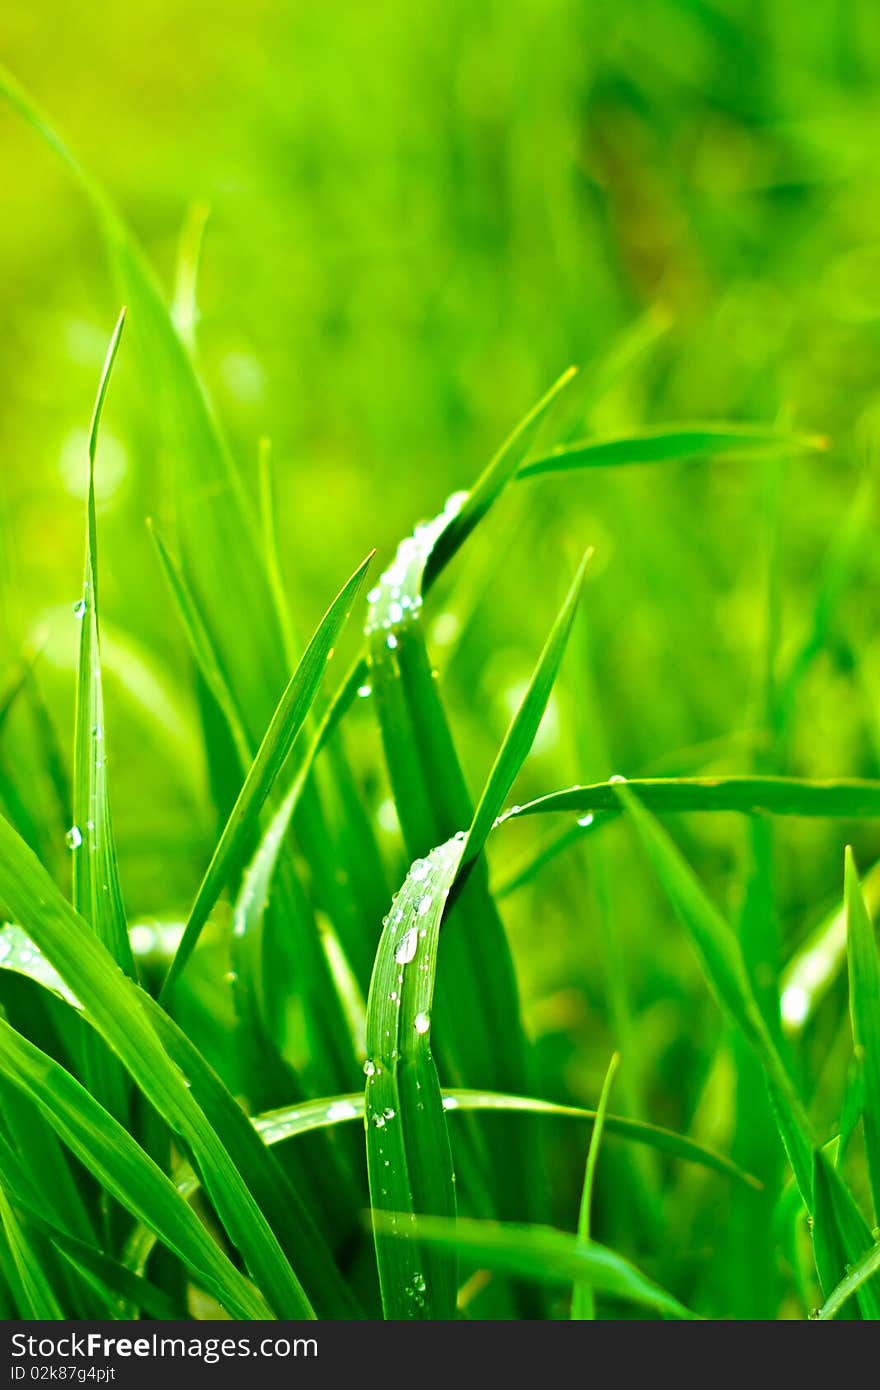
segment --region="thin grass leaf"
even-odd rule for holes
[[[91,1283],[97,1293],[105,1299],[111,1307],[115,1304],[122,1317],[130,1317],[130,1309],[136,1309],[151,1318],[162,1320],[178,1320],[187,1318],[187,1311],[162,1290],[150,1281],[133,1273],[117,1261],[91,1246],[56,1231],[51,1237],[52,1245],[77,1273]]]
[[[866,1156],[875,1220],[880,1219],[880,966],[874,929],[860,884],[852,850],[847,846],[845,857],[845,893],[852,1035],[856,1059],[862,1078],[862,1109]]]
[[[802,1031],[812,1017],[843,968],[846,960],[846,945],[847,927],[844,903],[824,917],[790,958],[781,975],[781,1015],[786,1031],[793,1035]],[[865,875],[861,884],[862,892],[871,915],[875,914],[880,906],[880,863],[875,863]]]
[[[0,1020],[0,1072],[38,1105],[60,1138],[124,1207],[145,1224],[189,1266],[234,1317],[257,1318],[268,1316],[268,1306],[228,1260],[168,1179],[124,1129],[67,1071]]]
[[[832,1320],[839,1317],[850,1299],[864,1289],[865,1285],[874,1280],[880,1270],[880,1242],[877,1242],[858,1260],[828,1297],[818,1314],[819,1320]]]
[[[361,587],[371,558],[371,553],[342,588],[319,625],[281,697],[206,871],[190,913],[182,939],[168,972],[160,997],[167,997],[191,953],[219,895],[240,862],[245,847],[256,828],[261,810],[304,724],[333,653],[336,641]]]
[[[195,351],[198,317],[197,288],[204,238],[211,207],[205,202],[196,202],[188,209],[181,232],[170,317],[179,336],[191,353]]]
[[[464,838],[456,838],[414,863],[386,919],[367,1002],[367,1044],[365,1116],[370,1197],[374,1213],[388,1213],[394,1239],[389,1237],[380,1223],[373,1226],[385,1318],[454,1318],[457,1282],[454,1260],[422,1250],[413,1233],[416,1211],[451,1217],[456,1209],[452,1159],[438,1079],[430,1048],[431,1014],[438,939],[443,912],[461,857]]]
[[[462,870],[466,869],[481,852],[487,837],[501,810],[505,798],[530,750],[545,710],[563,657],[582,590],[585,573],[593,553],[589,549],[584,555],[563,606],[552,629],[524,696],[506,734],[472,819],[462,857]]]
[[[36,1320],[63,1320],[64,1312],[39,1255],[29,1239],[10,1202],[2,1184],[0,1184],[0,1221],[13,1258],[24,1298],[24,1306],[21,1310],[21,1317]]]
[[[97,539],[94,474],[100,422],[125,321],[125,310],[119,316],[106,355],[89,432],[86,558],[83,596],[75,611],[81,623],[74,751],[73,796],[74,823],[69,836],[72,858],[74,907],[91,925],[116,962],[133,978],[135,969],[129,941],[120,885],[107,786],[105,725],[100,656]]]
[[[813,1251],[821,1289],[824,1297],[833,1289],[848,1266],[846,1251],[837,1222],[827,1160],[820,1150],[814,1154],[813,1205]],[[858,1305],[848,1304],[842,1316],[860,1321]]]
[[[805,1108],[781,1058],[754,995],[738,941],[729,926],[705,894],[695,875],[661,826],[644,806],[628,784],[621,781],[613,784],[666,893],[690,939],[712,992],[761,1064],[775,1112],[777,1125],[807,1212],[814,1213],[814,1153],[818,1147]],[[839,1172],[829,1168],[827,1172],[837,1235],[851,1263],[870,1242],[870,1232]]]
[[[585,441],[560,447],[547,455],[524,464],[519,471],[520,477],[601,467],[612,467],[688,460],[726,455],[773,451],[813,451],[827,448],[827,440],[818,436],[793,435],[764,425],[709,424],[705,425],[666,427],[623,438]]]
[[[252,756],[240,712],[237,707],[211,636],[202,618],[197,601],[180,566],[173,558],[152,521],[148,519],[147,526],[156,547],[163,573],[202,676],[227,723],[237,753],[243,767],[250,766]]]
[[[516,427],[489,463],[435,539],[425,564],[424,589],[425,594],[439,575],[487,513],[516,473],[545,425],[552,408],[577,374],[577,368],[569,367]]]
[[[481,1266],[506,1272],[521,1278],[552,1284],[568,1284],[574,1281],[589,1283],[595,1291],[636,1304],[668,1318],[693,1319],[699,1317],[648,1278],[621,1255],[595,1242],[585,1244],[570,1234],[545,1227],[465,1220],[450,1221],[420,1217],[415,1224],[416,1235],[424,1245],[455,1253]],[[389,1216],[378,1218],[384,1230],[390,1234],[393,1228]]]
[[[647,809],[655,813],[685,813],[706,812],[856,819],[880,819],[880,782],[856,779],[816,780],[757,775],[734,775],[718,777],[627,779],[627,784]],[[505,814],[509,818],[559,811],[580,814],[617,811],[615,783],[610,781],[586,786],[576,786],[544,795]]]
[[[234,1243],[240,1247],[260,1288],[267,1292],[280,1316],[310,1316],[311,1306],[261,1211],[218,1135],[191,1093],[184,1072],[169,1059],[146,1012],[150,1001],[120,970],[93,933],[67,903],[33,855],[5,821],[0,818],[0,892],[22,925],[83,1005],[87,1017],[113,1049],[142,1091],[173,1130],[180,1134],[200,1167],[205,1186]]]
[[[611,1088],[620,1060],[617,1054],[613,1053],[604,1081],[598,1104],[588,1152],[581,1198],[577,1233],[580,1243],[589,1244],[591,1237],[591,1210],[595,1176]],[[586,1282],[576,1281],[573,1289],[571,1315],[572,1320],[595,1320],[595,1300],[592,1287]]]

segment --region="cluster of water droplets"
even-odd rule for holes
[[[379,583],[368,592],[368,615],[364,634],[370,639],[378,630],[386,633],[386,646],[393,651],[399,645],[398,631],[410,621],[417,620],[422,606],[421,585],[425,567],[439,538],[458,514],[468,494],[458,491],[448,498],[441,513],[432,520],[418,524],[412,535],[401,542],[391,565],[381,575]],[[361,687],[358,694],[369,695],[369,687]]]

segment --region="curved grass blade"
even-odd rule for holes
[[[447,842],[413,865],[386,918],[367,1004],[367,1045],[365,1113],[369,1186],[373,1212],[387,1212],[394,1238],[387,1237],[381,1225],[373,1223],[384,1313],[387,1319],[454,1318],[457,1280],[454,1260],[422,1250],[412,1231],[417,1210],[450,1217],[456,1209],[452,1159],[437,1074],[430,1048],[431,1013],[438,938],[443,911],[461,859],[463,837]]]
[[[869,1281],[873,1281],[880,1271],[880,1241],[878,1241],[856,1262],[826,1300],[818,1315],[820,1320],[831,1320],[838,1317],[850,1298],[859,1293]]]
[[[581,1199],[577,1234],[579,1240],[586,1245],[590,1242],[591,1209],[596,1170],[610,1092],[619,1063],[619,1056],[613,1053],[605,1078],[599,1100],[587,1158]],[[595,1320],[595,1301],[592,1286],[577,1280],[573,1289],[571,1315],[572,1320]]]
[[[606,1113],[603,1126],[608,1133],[629,1141],[650,1147],[673,1158],[698,1165],[753,1188],[760,1188],[760,1183],[722,1154],[673,1131],[645,1122]],[[350,1094],[308,1102],[255,1116],[252,1121],[266,1144],[272,1145],[320,1127],[364,1119],[365,1103],[363,1093]],[[520,1113],[526,1115],[567,1118],[596,1123],[598,1111],[527,1097],[453,1088],[442,1090],[443,1108],[448,1113],[463,1111]]]
[[[457,875],[467,871],[480,854],[503,801],[531,747],[559,669],[580,594],[589,552],[584,558],[491,771],[466,836],[460,833],[414,862],[386,920],[373,975],[367,1009],[367,1151],[372,1208],[397,1213],[455,1214],[454,1178],[438,1078],[429,1044],[439,932],[447,900]],[[454,1316],[455,1268],[421,1253],[409,1240],[387,1242],[376,1227],[376,1245],[386,1317],[421,1316],[444,1318]],[[413,1298],[413,1269],[426,1288]]]
[[[880,782],[856,779],[814,780],[762,775],[732,775],[720,777],[627,779],[627,785],[647,809],[655,813],[683,813],[708,812],[853,819],[880,819]],[[557,811],[580,814],[619,811],[614,780],[550,793],[506,813],[505,819]]]
[[[472,819],[462,856],[462,871],[466,871],[468,867],[480,853],[502,807],[504,800],[530,750],[548,702],[565,650],[580,597],[586,570],[593,553],[589,549],[583,557],[564,604],[555,622],[523,698],[506,734]]]
[[[569,367],[510,434],[434,540],[425,564],[424,585],[425,593],[493,505],[507,484],[515,475],[546,423],[548,415],[562,393],[577,375],[577,368]]]
[[[279,1316],[309,1316],[312,1309],[274,1234],[218,1134],[187,1086],[185,1072],[169,1058],[146,1012],[149,999],[118,967],[84,922],[67,903],[38,861],[6,822],[0,818],[0,892],[24,928],[82,1003],[87,1017],[113,1049],[144,1094],[172,1129],[180,1134],[202,1172],[206,1189],[234,1243],[240,1248],[259,1287],[267,1294]]]
[[[793,435],[770,426],[719,424],[667,427],[646,431],[635,436],[603,440],[588,440],[572,445],[562,446],[547,455],[524,464],[519,471],[520,477],[601,467],[612,467],[688,460],[725,455],[797,449],[803,451],[827,449],[827,440],[818,436]]]
[[[20,1285],[23,1302],[20,1312],[22,1317],[33,1320],[63,1320],[64,1313],[46,1269],[29,1239],[10,1202],[4,1187],[0,1183],[0,1220],[12,1257]]]
[[[149,1226],[196,1274],[234,1317],[262,1318],[270,1314],[265,1302],[233,1266],[168,1179],[124,1129],[68,1072],[0,1019],[0,1068],[8,1081],[34,1100],[62,1140],[118,1201],[140,1221]]]
[[[181,546],[191,584],[211,614],[215,639],[224,660],[235,673],[236,691],[242,708],[248,712],[249,731],[253,737],[264,727],[275,695],[284,682],[283,646],[261,557],[257,524],[247,493],[218,430],[206,392],[194,370],[187,348],[176,330],[152,268],[103,189],[80,164],[40,110],[6,69],[0,67],[0,90],[67,167],[96,214],[140,343],[154,377],[157,411],[172,441]]]
[[[845,893],[852,1033],[856,1060],[861,1072],[862,1088],[862,1110],[866,1156],[875,1220],[880,1218],[880,966],[874,929],[862,891],[851,848],[847,847],[845,857]]]
[[[129,941],[119,879],[107,787],[103,697],[101,675],[98,596],[97,533],[95,498],[95,467],[99,427],[125,320],[124,309],[119,317],[108,348],[95,403],[88,444],[88,469],[86,560],[83,596],[75,611],[81,622],[75,734],[73,789],[73,827],[68,838],[72,849],[73,899],[77,912],[88,921],[119,965],[134,978],[135,969]]]
[[[134,1274],[123,1265],[92,1246],[59,1232],[53,1232],[50,1237],[53,1246],[74,1271],[90,1284],[112,1309],[114,1304],[124,1317],[130,1316],[130,1309],[137,1309],[151,1318],[162,1320],[177,1320],[186,1317],[186,1310],[182,1308],[166,1293],[144,1277]]]
[[[806,1026],[843,968],[846,958],[846,943],[847,929],[845,903],[819,923],[790,959],[782,973],[781,982],[781,1013],[783,1023],[789,1033],[796,1034]],[[880,863],[875,863],[861,881],[862,893],[872,916],[880,909]]]
[[[72,856],[72,896],[75,910],[87,921],[120,967],[133,979],[135,974],[118,871],[107,778],[107,755],[100,647],[95,468],[100,422],[126,318],[122,309],[108,347],[96,398],[88,441],[88,477],[85,573],[82,599],[74,610],[81,623],[74,739],[72,826],[67,836]],[[88,1031],[83,1037],[83,1072],[90,1090],[117,1118],[125,1120],[127,1106],[127,1089],[122,1068],[97,1035]]]
[[[661,826],[644,806],[629,785],[621,781],[613,785],[691,942],[712,992],[761,1065],[776,1116],[777,1126],[806,1209],[815,1216],[814,1181],[814,1154],[818,1147],[806,1110],[782,1060],[754,994],[739,944],[732,930],[707,896],[690,868]],[[847,1186],[836,1169],[825,1168],[830,1194],[829,1208],[833,1213],[837,1236],[851,1263],[870,1243],[870,1233]],[[828,1281],[828,1268],[819,1271],[822,1279]],[[880,1313],[880,1297],[875,1307]]]
[[[424,1245],[455,1253],[485,1267],[502,1271],[523,1278],[550,1284],[587,1283],[597,1292],[637,1304],[663,1316],[676,1319],[697,1319],[697,1315],[652,1281],[626,1259],[594,1241],[586,1244],[570,1234],[546,1227],[466,1220],[448,1221],[420,1216],[415,1224],[416,1235]],[[387,1234],[392,1232],[390,1219],[385,1216],[378,1218]]]
[[[160,998],[167,996],[189,957],[220,893],[241,860],[244,849],[256,827],[260,811],[304,724],[320,685],[340,631],[348,617],[372,557],[371,553],[344,586],[324,616],[287,685],[268,727],[201,883],[182,938],[165,980]]]
[[[212,696],[224,717],[241,763],[246,769],[250,764],[252,756],[240,713],[237,708],[213,641],[202,619],[197,601],[179,564],[174,560],[152,521],[148,518],[147,525],[156,547],[163,573],[197,662],[198,668]]]

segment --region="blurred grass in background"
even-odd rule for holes
[[[115,199],[171,291],[185,219],[209,209],[199,281],[198,355],[219,414],[255,495],[259,437],[273,439],[282,563],[297,621],[309,631],[340,580],[372,545],[386,560],[400,538],[473,477],[515,421],[569,362],[583,367],[561,435],[622,433],[682,419],[775,420],[831,439],[829,450],[785,460],[696,463],[533,479],[516,485],[458,565],[455,614],[473,614],[450,663],[443,658],[455,626],[439,605],[431,646],[473,793],[478,791],[580,549],[597,548],[577,638],[518,797],[612,773],[768,770],[812,776],[880,776],[880,663],[874,450],[880,334],[880,12],[870,3],[703,0],[507,0],[350,3],[146,4],[81,10],[45,0],[38,16],[9,6],[0,21],[4,57]],[[63,169],[5,105],[0,111],[3,180],[0,474],[3,677],[28,647],[42,646],[38,678],[62,747],[70,746],[88,412],[118,302],[90,211]],[[181,916],[216,836],[215,814],[193,732],[198,715],[183,642],[144,522],[171,514],[161,422],[134,353],[123,351],[98,459],[102,594],[115,817],[127,906],[132,920]],[[601,902],[585,851],[566,856],[504,906],[549,1089],[594,1104],[612,1045],[651,1118],[730,1144],[730,1087],[719,1021],[665,903],[617,829],[607,832],[618,874],[612,920],[633,996],[636,1068],[608,1013]],[[877,830],[820,822],[779,828],[774,873],[784,956],[839,898],[846,829],[866,865],[880,855]],[[748,832],[727,817],[680,825],[715,899],[734,909],[742,892]],[[53,807],[31,707],[19,707],[0,736],[8,794]],[[397,883],[405,865],[367,711],[351,740]],[[844,993],[810,1035],[809,1091],[837,1106],[834,1042],[846,1010]],[[681,1244],[696,1271],[729,1224],[724,1208],[702,1207]],[[559,1147],[553,1181],[561,1210],[573,1209],[576,1147]],[[38,849],[61,876],[66,872],[63,823]],[[789,713],[785,718],[786,678],[805,650]],[[509,830],[510,857],[535,835]]]

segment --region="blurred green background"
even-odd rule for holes
[[[374,545],[382,558],[454,489],[467,486],[515,422],[569,362],[583,368],[559,438],[705,419],[778,421],[830,438],[828,451],[780,460],[723,461],[572,475],[519,483],[459,563],[448,602],[464,631],[440,621],[432,644],[470,784],[477,791],[583,544],[597,546],[583,627],[519,794],[623,772],[770,769],[812,775],[880,775],[880,676],[873,470],[880,332],[880,10],[869,0],[764,0],[440,0],[307,4],[292,0],[77,7],[45,0],[37,8],[6,6],[0,21],[3,56],[132,224],[171,294],[182,225],[194,206],[209,208],[198,294],[200,366],[241,468],[254,491],[259,437],[273,440],[282,559],[297,622],[307,631],[355,563]],[[17,116],[2,105],[0,490],[3,678],[13,675],[22,650],[42,645],[38,678],[62,751],[71,744],[75,626],[71,611],[81,583],[86,431],[103,354],[119,305],[92,215],[65,171]],[[102,591],[114,799],[124,888],[133,919],[183,912],[214,840],[214,814],[192,732],[197,716],[187,655],[144,522],[172,526],[161,430],[145,378],[124,345],[98,458]],[[591,1099],[615,1035],[606,1018],[601,954],[581,857],[567,857],[506,909],[550,1073]],[[617,902],[653,1119],[689,1124],[706,1093],[704,1038],[720,1028],[664,903],[640,875],[626,875]],[[820,824],[779,830],[775,873],[783,950],[788,953],[839,894],[845,831]],[[65,875],[63,829],[29,735],[40,714],[28,704],[0,735],[6,799],[43,807],[39,849]],[[716,898],[732,906],[741,890],[742,827],[723,819],[678,827]],[[368,712],[358,710],[352,743],[387,849],[390,881],[403,868]],[[783,732],[773,726],[793,663],[797,673]],[[498,855],[514,857],[535,834],[514,827]],[[876,832],[857,831],[863,861],[880,856]],[[813,1040],[823,1058],[839,1018]]]

